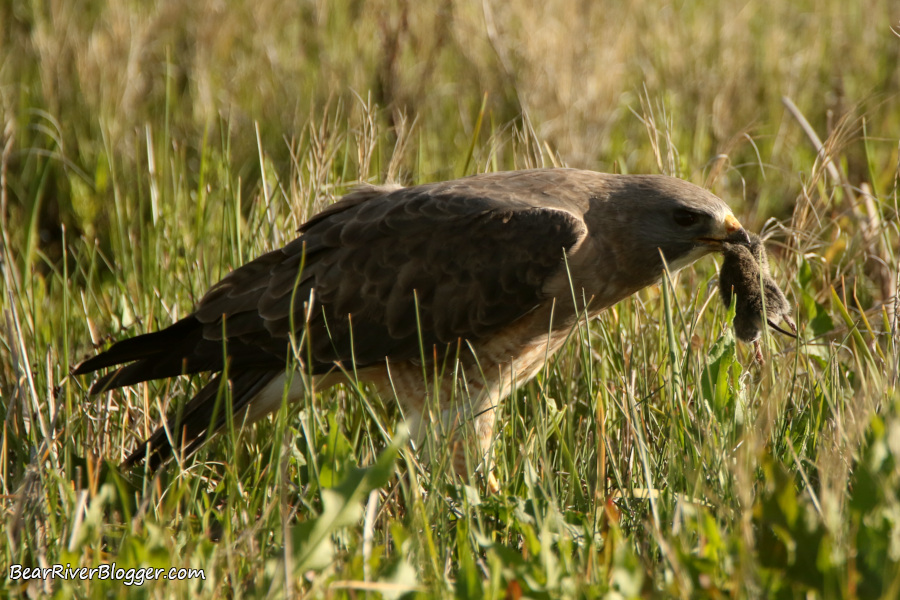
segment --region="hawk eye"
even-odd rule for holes
[[[699,221],[700,216],[698,213],[684,209],[676,209],[673,216],[674,221],[680,226],[687,227],[694,225]]]

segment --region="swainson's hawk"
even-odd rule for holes
[[[441,424],[464,424],[485,453],[494,432],[495,406],[515,386],[530,380],[565,340],[586,300],[592,316],[662,278],[662,255],[673,272],[720,248],[725,241],[749,242],[746,234],[725,202],[699,187],[668,176],[614,175],[571,169],[541,169],[477,175],[457,180],[405,188],[366,187],[353,192],[301,225],[297,239],[234,270],[205,294],[191,314],[163,330],[123,340],[77,366],[76,375],[124,364],[97,379],[90,393],[183,374],[209,372],[213,376],[185,407],[179,425],[169,420],[172,441],[162,426],[126,459],[127,465],[148,458],[153,468],[172,455],[172,444],[188,453],[196,449],[209,431],[225,427],[225,409],[211,422],[227,356],[233,415],[250,423],[278,409],[285,394],[290,402],[303,397],[301,378],[287,375],[294,340],[306,336],[296,359],[322,383],[338,381],[341,369],[373,383],[383,397],[397,398],[416,439]],[[458,472],[467,472],[462,444],[457,444],[452,463]],[[436,372],[445,373],[438,385],[430,379]],[[428,409],[438,405],[442,416]]]

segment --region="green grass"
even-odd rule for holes
[[[108,3],[7,3],[0,6],[0,106],[3,154],[0,205],[0,564],[203,568],[207,579],[126,586],[117,581],[0,581],[0,589],[13,595],[199,597],[467,597],[894,598],[900,596],[900,344],[896,300],[898,280],[898,65],[897,11],[889,2],[703,3],[600,5],[566,2],[296,3]],[[709,258],[581,325],[543,373],[505,402],[495,450],[500,494],[455,481],[443,464],[422,465],[404,441],[397,409],[364,387],[344,386],[316,394],[261,424],[219,437],[186,463],[171,466],[155,477],[117,471],[116,463],[202,382],[182,379],[87,397],[90,378],[67,378],[70,367],[100,344],[171,324],[232,267],[290,240],[297,225],[360,181],[422,183],[474,172],[556,164],[623,172],[666,172],[707,186],[731,204],[745,227],[769,232],[776,278],[798,308],[803,340],[768,339],[765,366],[752,363],[752,351],[734,341],[715,291],[715,261]],[[824,142],[821,156],[802,126],[804,119]],[[784,95],[798,107],[797,115],[785,110]]]

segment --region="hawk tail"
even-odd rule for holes
[[[221,357],[212,352],[202,355],[195,352],[202,342],[202,326],[195,317],[187,317],[162,330],[140,335],[119,341],[106,350],[79,363],[72,371],[73,376],[85,374],[109,367],[120,367],[100,377],[90,388],[90,395],[150,380],[200,372],[221,369]]]

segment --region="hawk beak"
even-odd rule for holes
[[[724,222],[726,233],[731,234],[743,229],[741,225],[738,221],[732,214],[728,214],[725,218]]]
[[[733,215],[730,214],[725,217],[725,229],[727,233],[724,240],[729,242],[743,244],[741,245],[750,246],[750,239],[748,234],[739,222]]]
[[[741,244],[746,246],[750,246],[750,239],[748,234],[737,219],[732,214],[728,214],[725,218],[723,224],[709,237],[700,238],[700,241],[708,244],[717,246],[724,242]]]

